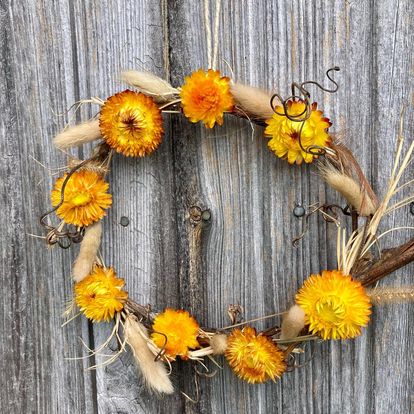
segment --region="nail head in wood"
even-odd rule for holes
[[[299,205],[296,205],[293,211],[294,216],[299,218],[300,217],[304,216],[306,211],[304,207]]]

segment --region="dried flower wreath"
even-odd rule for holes
[[[77,309],[93,322],[115,321],[111,336],[98,348],[89,352],[90,356],[99,355],[114,337],[120,342],[120,351],[107,359],[103,364],[110,364],[129,345],[149,389],[166,394],[175,392],[169,374],[176,359],[193,360],[203,364],[203,358],[223,355],[237,376],[250,383],[259,383],[280,378],[283,373],[295,367],[295,356],[308,341],[356,338],[369,322],[372,304],[414,300],[413,286],[394,288],[369,288],[383,277],[414,260],[414,239],[386,251],[378,251],[378,240],[384,235],[401,227],[390,229],[378,235],[379,222],[386,215],[412,202],[414,194],[392,204],[391,199],[412,181],[399,184],[412,158],[414,147],[413,141],[404,154],[401,130],[398,139],[394,165],[383,200],[379,201],[351,152],[329,132],[331,123],[312,101],[306,85],[314,85],[331,94],[339,88],[330,73],[339,70],[336,66],[325,73],[335,88],[327,89],[313,81],[292,84],[292,96],[286,99],[252,87],[235,83],[215,70],[199,70],[186,77],[183,85],[178,89],[153,74],[133,71],[124,72],[121,77],[135,90],[126,90],[103,100],[95,98],[83,101],[100,105],[99,117],[66,129],[54,138],[56,148],[64,149],[100,140],[91,158],[83,161],[72,159],[67,173],[57,180],[51,193],[52,210],[42,216],[40,222],[47,229],[46,244],[67,248],[73,243],[80,243],[79,255],[73,266],[74,297],[66,314],[68,318]],[[237,116],[263,126],[269,149],[290,164],[316,163],[322,179],[346,199],[347,207],[341,211],[352,218],[352,232],[348,238],[343,224],[335,213],[336,205],[317,205],[306,217],[317,211],[337,226],[337,268],[310,275],[296,295],[296,304],[282,314],[282,323],[260,333],[251,325],[258,320],[240,321],[237,309],[229,309],[233,325],[223,328],[203,328],[187,311],[168,308],[159,313],[134,302],[124,289],[124,280],[118,277],[114,268],[105,266],[98,253],[102,234],[101,220],[113,201],[105,177],[108,172],[113,151],[132,157],[144,157],[157,149],[163,137],[162,113],[182,113],[191,123],[201,122],[208,128],[223,124],[225,114]],[[57,226],[51,225],[46,219],[53,212],[61,219]]]

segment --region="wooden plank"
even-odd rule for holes
[[[79,319],[60,330],[62,308],[73,292],[68,275],[75,252],[45,251],[43,243],[25,234],[38,233],[37,216],[48,208],[47,194],[53,181],[47,172],[30,159],[30,155],[49,166],[64,165],[65,157],[53,150],[50,137],[68,121],[68,115],[58,117],[75,101],[92,95],[104,97],[124,88],[117,80],[120,69],[140,67],[170,78],[177,87],[191,71],[207,65],[203,2],[179,1],[63,1],[58,3],[47,1],[7,2],[1,6],[1,87],[2,131],[6,139],[0,142],[2,179],[0,206],[7,214],[0,217],[5,234],[1,242],[2,286],[6,294],[0,328],[4,333],[1,368],[10,375],[0,393],[0,407],[10,412],[98,412],[103,413],[196,412],[377,413],[410,411],[413,361],[410,350],[412,304],[376,308],[370,327],[356,341],[316,344],[304,357],[313,360],[276,383],[250,387],[236,378],[225,364],[213,379],[199,379],[202,389],[198,404],[191,403],[178,394],[161,400],[145,391],[129,352],[108,367],[85,373],[82,368],[104,360],[68,362],[65,357],[85,354],[77,336],[96,346],[107,337],[110,325],[91,326]],[[340,201],[314,174],[311,166],[291,167],[268,152],[260,127],[253,132],[247,122],[227,118],[225,125],[210,132],[175,115],[166,118],[164,143],[154,156],[139,160],[115,156],[110,182],[116,200],[104,224],[103,257],[126,279],[129,293],[138,303],[189,308],[203,325],[226,326],[226,306],[234,302],[243,305],[246,319],[283,310],[293,302],[295,292],[309,273],[335,267],[334,247],[335,229],[314,216],[310,222],[310,231],[295,250],[289,243],[301,230],[302,223],[291,214],[296,203],[307,206],[319,200]],[[316,89],[310,90],[354,152],[376,188],[383,189],[392,164],[392,152],[401,104],[412,99],[412,59],[413,5],[411,1],[351,2],[344,0],[310,2],[249,0],[245,2],[222,2],[218,68],[230,76],[227,60],[237,80],[288,94],[290,81],[312,79],[322,81],[325,69],[338,64],[343,70],[336,77],[342,86],[337,95],[324,95]],[[201,255],[188,248],[198,235],[187,219],[191,205],[212,209],[212,223],[203,229]],[[173,378],[178,390],[196,396],[192,365],[178,363]],[[398,285],[412,282],[413,265],[391,276],[385,283]],[[387,219],[386,226],[413,225],[406,208]],[[412,104],[406,104],[405,135],[412,139],[414,126]],[[98,109],[83,107],[75,119],[86,119]],[[397,244],[408,232],[393,234],[385,243]],[[127,228],[119,225],[122,216],[130,218]],[[257,324],[260,329],[271,325],[271,321]]]
[[[66,160],[51,147],[51,136],[63,123],[63,118],[56,115],[63,112],[75,99],[73,76],[74,61],[71,53],[70,11],[67,3],[33,2],[2,2],[1,16],[1,109],[2,115],[1,164],[1,226],[3,235],[1,239],[2,315],[1,321],[2,343],[0,369],[2,373],[0,400],[1,412],[27,412],[52,413],[94,412],[94,398],[92,375],[84,372],[85,365],[82,361],[70,362],[64,358],[75,356],[80,348],[78,337],[88,338],[87,322],[78,319],[64,329],[60,327],[65,303],[72,293],[69,265],[74,253],[55,250],[47,250],[43,240],[29,236],[41,232],[38,220],[41,213],[50,209],[48,195],[52,180],[49,171],[35,162],[34,158],[50,168],[65,164]]]
[[[110,178],[111,191],[115,194],[114,203],[104,223],[102,253],[106,264],[114,266],[120,276],[125,278],[130,296],[143,305],[149,303],[156,304],[162,308],[168,305],[175,306],[178,301],[177,271],[175,242],[176,238],[174,202],[172,198],[173,182],[171,144],[168,133],[168,121],[166,139],[157,153],[144,159],[126,158],[118,155],[114,156]],[[92,95],[104,98],[127,87],[118,81],[121,70],[138,68],[156,73],[164,77],[168,76],[167,63],[164,59],[167,43],[163,42],[167,32],[164,26],[164,3],[143,0],[123,2],[109,1],[73,2],[73,13],[74,17],[72,31],[75,37],[80,89],[79,95],[83,98]],[[96,385],[98,412],[103,413],[126,412],[143,413],[160,411],[166,403],[147,392],[129,352],[111,365],[96,369]],[[111,329],[109,325],[102,324],[94,326],[94,347],[105,341]],[[178,412],[182,404],[181,395],[177,394],[168,399],[168,406],[172,412]],[[122,217],[129,218],[129,226],[123,227],[120,223]],[[101,364],[107,358],[97,357],[94,363]],[[113,353],[118,350],[114,343]]]
[[[414,4],[410,1],[400,1],[396,3],[383,2],[372,11],[378,24],[374,33],[375,53],[372,60],[373,70],[376,76],[372,110],[379,122],[372,125],[372,134],[377,137],[373,143],[371,164],[374,185],[378,187],[391,172],[391,162],[394,140],[396,136],[395,132],[399,127],[399,116],[403,106],[405,107],[403,134],[410,143],[414,138],[414,113],[412,101],[414,91],[413,72],[414,55],[412,47],[414,24]],[[413,376],[409,373],[413,371],[412,342],[413,304],[397,305],[377,309],[374,315],[373,336],[374,390],[375,390],[373,407],[376,412],[389,412],[395,409],[392,400],[398,400],[401,412],[409,412],[413,410]],[[399,271],[384,281],[384,284],[399,286],[413,283],[414,266],[412,262],[408,267]],[[389,216],[386,221],[386,228],[413,225],[413,218],[407,207],[397,213]],[[393,232],[383,240],[383,245],[388,246],[399,244],[413,234],[412,230]],[[404,181],[414,178],[414,169],[411,165]],[[406,190],[396,198],[401,199],[409,194]]]
[[[335,266],[335,257],[326,253],[334,250],[335,228],[326,230],[321,220],[317,229],[315,219],[311,221],[311,229],[298,250],[290,249],[290,240],[300,232],[300,224],[291,214],[295,201],[307,205],[319,200],[338,201],[337,196],[328,191],[307,167],[293,168],[275,159],[267,150],[259,132],[251,139],[246,123],[227,120],[226,125],[209,134],[197,126],[185,126],[183,122],[176,122],[183,134],[174,140],[186,153],[177,152],[177,165],[190,171],[177,177],[183,177],[183,190],[190,177],[195,177],[194,197],[203,200],[212,210],[213,220],[206,252],[207,291],[203,293],[203,302],[208,304],[207,320],[202,320],[210,325],[225,325],[225,304],[239,302],[245,307],[247,318],[284,309],[291,303],[296,290],[309,273]],[[378,97],[389,99],[378,87],[378,55],[381,56],[381,69],[388,73],[392,59],[388,42],[379,42],[376,37],[379,29],[390,38],[397,32],[402,46],[407,40],[412,21],[409,2],[400,2],[401,16],[405,16],[405,32],[393,29],[394,20],[378,18],[376,6],[368,3],[330,2],[223,2],[220,38],[220,58],[229,62],[237,80],[256,85],[272,87],[287,95],[291,80],[317,79],[324,81],[323,72],[337,63],[344,71],[336,77],[341,81],[342,88],[336,96],[323,96],[320,91],[311,91],[335,123],[335,130],[344,131],[346,140],[377,187],[385,185],[383,171],[389,171],[392,161],[392,150],[378,156],[380,146],[393,145],[396,129],[385,116],[377,119]],[[381,341],[382,334],[374,322],[362,337],[353,342],[329,343],[316,346],[313,360],[305,368],[286,375],[280,383],[251,387],[236,379],[227,368],[211,381],[205,396],[197,408],[187,407],[190,412],[200,409],[210,412],[274,412],[370,412],[388,407],[388,388],[396,388],[399,406],[405,411],[409,411],[412,380],[399,381],[401,371],[409,375],[407,358],[399,360],[400,371],[395,372],[391,360],[382,365],[378,357],[386,351]],[[172,80],[178,85],[185,74],[206,65],[207,48],[204,35],[202,6],[180,1],[169,8],[170,27],[175,27],[170,35]],[[409,348],[407,326],[409,305],[395,309],[402,309],[399,319],[403,335],[397,338],[399,330],[390,339],[393,349],[401,350],[402,357]],[[392,80],[395,86],[404,90],[393,108],[397,120],[402,97],[409,98],[410,92],[405,86],[411,73],[408,68],[402,78]],[[382,313],[389,324],[397,319],[397,313],[388,314],[389,309],[379,309],[376,314]],[[373,124],[388,128],[385,135],[377,136]],[[380,377],[376,373],[380,364],[388,374]],[[406,275],[401,281],[408,281],[410,268],[400,272]],[[230,74],[222,59],[218,67]],[[395,57],[404,55],[394,51],[394,69],[398,66]],[[407,210],[397,216],[405,223]],[[412,128],[407,125],[407,136],[412,136]],[[371,166],[380,160],[382,167]],[[397,17],[388,9],[388,16]]]

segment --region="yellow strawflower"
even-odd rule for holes
[[[335,270],[331,271],[323,271],[321,275],[312,275],[305,281],[303,286],[296,295],[296,303],[305,311],[305,323],[309,325],[309,331],[320,336],[324,339],[342,339],[353,338],[361,334],[361,327],[365,327],[369,322],[371,311],[371,304],[369,298],[360,282],[352,279],[351,276],[345,275],[340,271]]]
[[[67,223],[79,226],[87,226],[101,219],[105,214],[105,210],[111,206],[112,202],[112,196],[108,193],[109,185],[98,173],[88,170],[81,170],[73,173],[67,182],[64,193],[64,203],[57,209],[56,214]],[[61,201],[61,189],[67,174],[57,180],[51,193],[51,202],[54,207],[58,205]]]
[[[274,381],[282,375],[286,368],[283,352],[275,345],[271,339],[263,335],[257,335],[256,330],[251,327],[246,327],[242,329],[234,329],[227,339],[227,348],[225,354],[227,360],[230,366],[238,377],[250,383],[261,383],[270,379]]]
[[[101,109],[99,121],[102,135],[109,146],[118,152],[126,156],[138,156],[142,157],[153,152],[161,143],[163,131],[161,112],[152,98],[140,93],[129,90],[126,90],[109,97]]]
[[[275,113],[271,119],[266,121],[267,125],[264,133],[272,138],[268,141],[268,147],[280,158],[286,159],[291,164],[301,164],[303,160],[307,163],[311,163],[317,156],[303,150],[299,142],[299,133],[302,123],[289,120],[285,115],[278,115],[285,113],[282,106],[275,107]],[[302,146],[305,150],[312,146],[324,147],[329,145],[331,139],[327,131],[331,124],[328,118],[323,116],[323,112],[317,109],[317,104],[313,103],[311,107],[311,113],[309,118],[305,122],[300,137]],[[300,118],[304,116],[305,104],[303,101],[297,101],[289,100],[287,111],[290,116]]]
[[[116,273],[112,267],[106,268],[97,265],[88,276],[83,280],[75,284],[75,301],[77,305],[87,318],[95,322],[99,322],[103,320],[108,321],[114,318],[115,313],[123,309],[124,304],[128,297],[128,293],[122,289],[125,284],[124,280],[116,277]]]

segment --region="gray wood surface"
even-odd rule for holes
[[[148,69],[180,85],[185,75],[208,64],[202,1],[94,0],[4,0],[0,2],[0,99],[1,121],[0,162],[0,202],[2,311],[1,315],[0,412],[17,413],[366,413],[409,413],[413,403],[412,305],[393,305],[375,309],[372,323],[357,340],[315,345],[311,362],[275,383],[251,386],[239,381],[225,365],[213,379],[201,379],[200,403],[192,404],[178,394],[161,400],[145,391],[129,352],[108,367],[84,371],[93,361],[64,359],[86,354],[78,337],[95,347],[105,339],[111,326],[89,324],[80,318],[61,329],[61,314],[72,293],[69,269],[77,251],[46,250],[43,241],[28,234],[42,234],[37,217],[49,208],[48,192],[55,177],[33,159],[52,169],[65,164],[66,157],[54,149],[50,139],[70,120],[67,110],[74,101],[91,96],[105,97],[126,87],[117,81],[120,69]],[[247,122],[227,118],[225,125],[207,133],[201,125],[191,125],[177,115],[165,118],[165,140],[157,153],[143,160],[115,157],[110,182],[116,200],[104,223],[103,257],[126,279],[129,293],[137,302],[190,308],[201,324],[213,326],[227,325],[226,305],[241,303],[247,319],[283,310],[293,302],[294,293],[309,273],[335,266],[334,230],[315,217],[310,220],[311,230],[295,250],[290,242],[301,230],[302,222],[291,214],[296,202],[306,206],[317,201],[338,201],[308,166],[293,167],[271,155],[259,127],[253,135]],[[413,138],[414,4],[412,0],[332,1],[221,1],[219,68],[230,76],[229,62],[236,80],[288,94],[291,80],[322,79],[326,68],[339,64],[341,90],[333,97],[311,90],[361,163],[375,190],[383,190],[391,167],[393,150],[401,105],[406,105],[404,128],[406,138]],[[188,208],[194,204],[212,210],[212,223],[203,230],[202,252],[197,255],[188,248],[196,236],[188,220]],[[178,362],[173,376],[177,388],[193,396],[195,392],[192,369]],[[413,282],[412,264],[383,281],[394,286]],[[414,224],[407,207],[388,218],[383,227]],[[391,234],[384,245],[405,241],[408,231]],[[84,106],[73,121],[86,119],[98,109]],[[122,215],[130,219],[129,227],[119,225]],[[257,324],[259,328],[270,326],[270,321]]]

